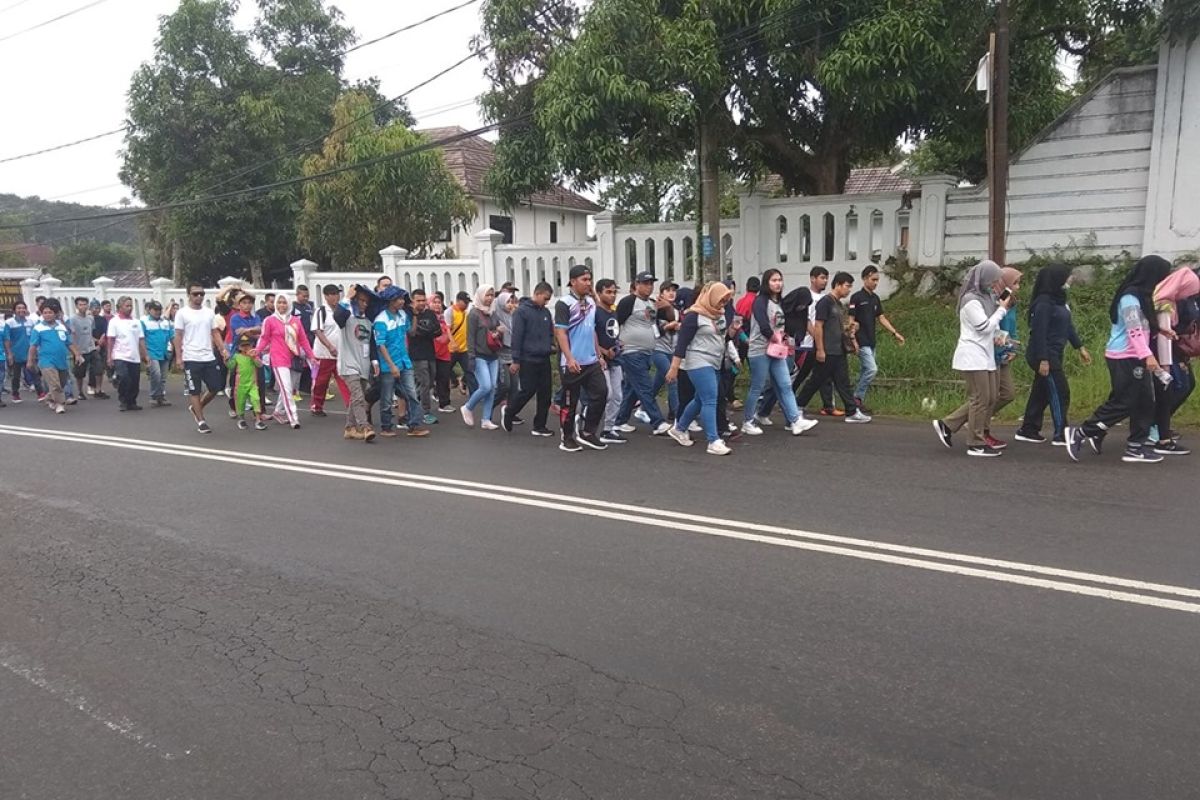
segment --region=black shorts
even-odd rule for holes
[[[224,388],[224,377],[217,360],[203,362],[184,362],[184,372],[186,388],[189,395],[201,395],[205,387],[211,393],[215,394]]]

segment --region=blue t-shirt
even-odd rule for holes
[[[230,341],[228,345],[230,352],[236,352],[238,338],[242,330],[249,328],[262,328],[264,320],[259,318],[254,314],[243,316],[238,312],[231,315],[229,320],[230,336]]]
[[[385,348],[398,369],[403,370],[412,369],[413,365],[407,351],[407,333],[409,325],[407,315],[402,311],[396,315],[384,309],[375,319],[373,326],[376,345]],[[391,368],[380,353],[380,372],[391,373]]]
[[[4,322],[3,337],[9,342],[13,358],[17,363],[26,361],[30,342],[31,332],[37,321],[28,315],[23,321],[14,316]]]
[[[162,361],[166,359],[168,345],[174,334],[174,326],[173,322],[162,317],[156,320],[148,315],[141,320],[147,354],[151,360]]]
[[[555,312],[555,328],[566,331],[572,355],[579,366],[586,366],[597,363],[595,320],[596,316],[596,303],[589,297],[579,298],[569,291],[567,296],[557,302]],[[564,358],[562,365],[565,369],[566,363]]]
[[[39,369],[48,369],[67,370],[69,365],[69,353],[70,335],[65,325],[59,321],[49,324],[38,322],[33,327],[28,344],[37,348],[37,362]]]
[[[1016,307],[1008,309],[1000,324],[1000,329],[1008,333],[1008,341],[1004,346],[994,346],[996,362],[999,367],[1007,364],[1007,357],[1012,353],[1016,352],[1016,346],[1011,342],[1018,339],[1018,324]]]

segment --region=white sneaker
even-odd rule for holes
[[[755,421],[745,421],[741,428],[743,434],[754,436],[762,435],[763,431]]]
[[[693,421],[689,426],[688,431],[692,433],[698,433],[703,432],[703,428],[701,424],[697,421]]]
[[[761,416],[755,414],[754,421],[758,426],[762,427],[773,426],[773,421],[768,417]]]
[[[484,420],[479,427],[483,430],[496,430],[500,427],[494,423],[490,420]]]
[[[626,433],[635,433],[638,429],[634,425],[627,423],[615,427],[616,432]]]
[[[670,437],[682,446],[689,447],[693,445],[694,443],[687,432],[681,431],[673,425],[671,425],[667,433]]]
[[[664,435],[673,427],[669,422],[663,421],[652,431],[652,435],[657,436]]]
[[[788,427],[792,435],[798,436],[812,429],[818,424],[818,420],[811,420],[800,417]]]
[[[65,409],[63,405],[59,404],[54,407],[54,413],[59,414],[65,414]]]
[[[712,455],[729,455],[732,451],[722,439],[718,439],[708,444],[706,452]]]
[[[634,413],[634,417],[644,424],[650,424],[650,418],[648,414],[639,407]]]
[[[460,413],[465,424],[469,427],[474,427],[474,417],[472,411],[464,405],[460,409]]]
[[[865,414],[860,410],[856,410],[854,414],[846,416],[844,420],[847,423],[869,423],[872,421],[872,417]]]

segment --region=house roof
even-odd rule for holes
[[[495,149],[493,144],[479,136],[470,136],[441,147],[446,166],[463,187],[467,193],[473,196],[490,196],[485,187],[486,175],[495,161]],[[600,212],[604,208],[561,185],[548,190],[534,193],[527,199],[534,204],[575,210],[590,213]],[[465,134],[465,129],[456,126],[424,129],[417,131],[433,141],[437,141]]]
[[[54,263],[55,250],[52,246],[38,243],[17,243],[12,245],[7,245],[5,250],[21,253],[29,265],[48,266]]]
[[[845,183],[843,194],[848,195],[882,193],[895,193],[912,192],[917,185],[907,177],[894,173],[890,167],[853,168]],[[768,194],[781,194],[784,189],[783,179],[778,175],[773,173],[758,181],[755,188]]]
[[[105,277],[107,277],[114,281],[114,288],[123,289],[150,288],[150,275],[147,271],[141,270],[124,270],[120,271],[112,271],[105,273]]]

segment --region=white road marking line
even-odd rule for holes
[[[101,711],[75,686],[65,679],[53,678],[48,675],[44,667],[16,652],[9,645],[0,645],[0,667],[17,676],[69,705],[112,732],[156,754],[165,760],[174,760],[182,756],[190,755],[191,750],[185,750],[178,754],[164,750],[143,731],[140,725],[123,716],[112,716]]]
[[[537,509],[587,515],[609,521],[620,521],[677,532],[683,531],[721,538],[733,539],[853,558],[1088,596],[1141,605],[1200,614],[1200,604],[1092,586],[894,555],[730,529],[723,521],[707,524],[649,517],[638,508],[634,514],[618,511],[612,506],[602,509],[583,507],[572,497],[547,495],[548,499],[503,495],[482,498],[478,488],[433,484],[424,476],[405,478],[356,473],[327,467],[310,467],[283,459],[268,459],[223,451],[204,451],[198,448],[170,449],[149,442],[101,440],[69,433],[16,431],[0,426],[0,434],[72,443],[80,443],[246,466],[268,467],[277,470],[441,493],[524,506]],[[1181,592],[1191,590],[1173,586]]]
[[[17,432],[63,436],[99,443],[137,443],[149,446],[155,452],[171,450],[184,454],[220,454],[240,459],[249,458],[275,465],[290,465],[417,482],[425,489],[429,483],[470,489],[476,492],[499,496],[495,499],[506,499],[511,495],[554,502],[568,500],[573,508],[581,506],[598,509],[608,513],[614,511],[659,519],[669,527],[680,522],[724,528],[735,527],[745,531],[827,543],[834,545],[875,550],[915,557],[1011,571],[1181,597],[1200,598],[1200,589],[1027,563],[911,546],[866,539],[743,521],[732,522],[721,518],[584,498],[567,497],[553,493],[452,478],[298,459],[178,444],[57,430],[0,425],[0,433]]]

